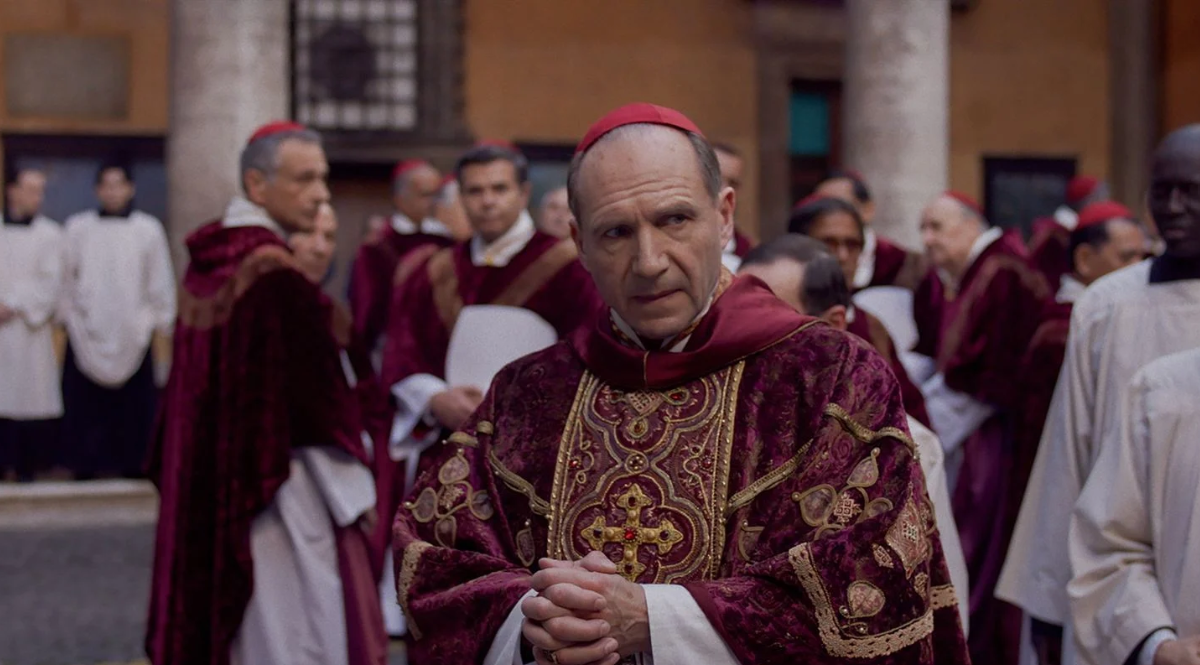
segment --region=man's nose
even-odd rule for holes
[[[635,274],[642,277],[654,277],[666,271],[670,264],[664,251],[663,243],[657,231],[650,229],[642,229],[635,236],[636,250],[633,268]]]
[[[1180,214],[1185,213],[1184,196],[1181,187],[1172,187],[1168,199],[1168,209],[1171,213]]]

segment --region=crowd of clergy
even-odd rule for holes
[[[129,171],[105,166],[96,180],[101,207],[58,224],[38,215],[44,176],[31,169],[7,177],[0,249],[0,460],[26,478],[51,449],[70,458],[78,475],[139,472],[143,458],[161,497],[146,648],[153,665],[384,664],[390,639],[404,639],[411,664],[566,665],[837,662],[1080,665],[1200,665],[1200,175],[1200,124],[1174,130],[1154,152],[1142,215],[1111,199],[1106,182],[1082,175],[1071,180],[1060,208],[1022,232],[993,226],[976,200],[951,190],[932,197],[920,216],[921,252],[899,246],[876,232],[871,183],[855,171],[834,171],[790,211],[785,235],[756,244],[738,229],[737,200],[744,160],[674,109],[635,103],[607,113],[581,136],[565,185],[546,193],[530,215],[529,162],[513,144],[484,140],[463,153],[448,175],[422,159],[400,162],[392,173],[393,214],[372,219],[352,265],[347,307],[321,290],[336,253],[337,223],[326,182],[329,171],[318,132],[285,120],[264,125],[247,140],[238,165],[242,191],[186,240],[190,260],[177,295],[160,222],[133,209]],[[171,376],[159,394],[148,347],[155,331],[173,335]],[[65,369],[59,372],[52,330],[66,327]],[[47,428],[66,411],[60,435]]]

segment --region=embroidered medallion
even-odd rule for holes
[[[530,520],[526,520],[524,528],[517,533],[515,537],[515,541],[517,553],[523,565],[528,568],[532,566],[536,555],[535,544]]]
[[[925,526],[925,520],[910,498],[904,504],[894,524],[890,527],[885,536],[886,542],[898,556],[907,576],[911,575],[914,569],[925,561],[932,551]]]
[[[453,547],[457,533],[457,519],[454,514],[465,508],[478,520],[489,520],[495,513],[487,492],[475,490],[468,481],[470,474],[470,466],[461,447],[452,458],[443,463],[437,475],[441,488],[426,487],[418,494],[417,498],[404,504],[418,522],[423,524],[435,520],[434,535],[439,544],[445,547]]]
[[[555,558],[576,560],[595,550],[604,551],[618,566],[618,573],[638,583],[667,583],[713,578],[720,564],[725,542],[725,514],[736,401],[744,364],[740,363],[716,373],[664,391],[618,391],[587,373],[581,381],[560,444],[550,503],[548,553]]]
[[[881,611],[886,603],[886,598],[884,592],[870,582],[862,581],[857,581],[850,584],[847,590],[847,606],[841,609],[844,617],[851,619],[859,619],[873,617]]]

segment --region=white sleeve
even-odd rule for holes
[[[171,262],[169,245],[161,223],[152,217],[148,219],[153,225],[154,232],[151,241],[146,290],[147,301],[155,329],[165,335],[171,335],[177,312],[177,287]]]
[[[342,450],[329,447],[306,447],[299,450],[299,454],[321,494],[335,523],[342,528],[351,525],[362,515],[376,505],[376,497],[374,480],[371,470]]]
[[[423,420],[430,425],[435,424],[429,411],[429,404],[433,397],[448,389],[448,384],[443,380],[430,374],[417,374],[408,377],[392,386],[391,392],[396,402],[397,410],[391,435],[391,442],[394,447],[409,438],[419,422]]]
[[[64,260],[60,234],[55,233],[53,239],[48,237],[39,249],[41,254],[36,261],[34,272],[25,279],[16,284],[11,297],[5,301],[5,305],[16,311],[30,328],[37,328],[47,323],[58,307],[62,284]]]
[[[500,627],[484,660],[482,665],[523,665],[521,657],[521,648],[522,628],[524,617],[521,606],[524,600],[534,595],[534,591],[530,590],[514,605],[505,621]]]
[[[967,437],[976,431],[994,412],[994,408],[946,385],[943,373],[937,373],[920,388],[926,399],[927,410],[947,456],[951,455],[959,449]]]
[[[683,586],[662,584],[664,585],[643,585],[646,597],[650,630],[651,648],[654,665],[692,665],[699,662],[708,665],[739,665],[738,661],[728,646],[718,634],[689,592]]]

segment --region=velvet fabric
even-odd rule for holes
[[[1009,231],[985,249],[965,272],[956,291],[945,289],[936,275],[930,274],[914,302],[914,312],[923,312],[926,319],[918,318],[922,351],[931,350],[948,387],[996,408],[996,413],[963,442],[963,461],[951,499],[971,581],[971,656],[976,665],[990,663],[1016,664],[1021,622],[1013,619],[1014,608],[992,597],[1012,532],[1006,508],[1024,494],[1014,481],[1014,422],[1021,405],[1020,366],[1040,321],[1040,315],[1051,295],[1045,279],[1030,266],[1021,239]],[[930,323],[937,321],[935,344],[923,338],[934,327]]]
[[[1072,261],[1069,255],[1070,231],[1057,222],[1053,217],[1044,217],[1034,220],[1029,243],[1029,254],[1031,263],[1045,278],[1051,289],[1057,289],[1063,275],[1072,271]]]
[[[213,221],[187,239],[191,262],[183,280],[171,375],[162,400],[151,451],[150,476],[161,494],[146,648],[152,664],[225,665],[253,588],[250,531],[253,520],[269,505],[288,475],[292,449],[312,445],[334,446],[367,463],[360,437],[362,429],[357,404],[343,373],[338,350],[349,335],[349,319],[297,270],[281,238],[259,227],[227,228]]]
[[[415,266],[396,289],[390,309],[381,375],[385,385],[390,386],[414,374],[424,373],[442,377],[454,318],[461,307],[479,304],[505,304],[523,307],[536,313],[552,325],[561,337],[590,322],[601,308],[601,301],[590,276],[574,256],[572,242],[537,232],[525,247],[505,267],[477,267],[472,264],[469,241],[444,249],[419,266]],[[511,298],[518,291],[527,292],[528,296]],[[518,289],[521,281],[529,288]]]
[[[721,294],[679,354],[626,347],[607,321],[503,369],[468,427],[448,438],[395,522],[398,592],[414,638],[407,654],[414,665],[480,663],[514,603],[527,591],[536,560],[543,556],[574,559],[599,548],[618,563],[620,574],[640,583],[682,583],[741,663],[851,662],[966,663],[966,648],[931,506],[907,430],[898,387],[884,360],[861,340],[791,311],[755,279],[738,279]]]
[[[385,629],[379,597],[378,578],[367,564],[370,559],[370,536],[355,525],[344,527],[335,527],[335,534],[338,562],[338,571],[342,582],[348,643],[348,665],[387,665],[389,640]]]
[[[428,248],[438,249],[451,245],[454,240],[438,235],[421,233],[401,234],[389,225],[378,239],[365,243],[359,248],[352,267],[349,285],[349,302],[354,323],[354,335],[368,350],[375,349],[380,335],[384,331],[391,302],[396,271],[402,260],[413,252],[429,252]]]
[[[924,397],[919,388],[911,379],[901,360],[890,335],[881,321],[865,310],[856,309],[854,319],[847,324],[847,331],[865,340],[883,356],[893,371],[901,390],[902,402],[906,412],[924,425],[932,428]]]
[[[925,259],[921,254],[910,251],[882,237],[877,235],[874,271],[869,286],[898,286],[911,290],[915,289],[926,271]]]

